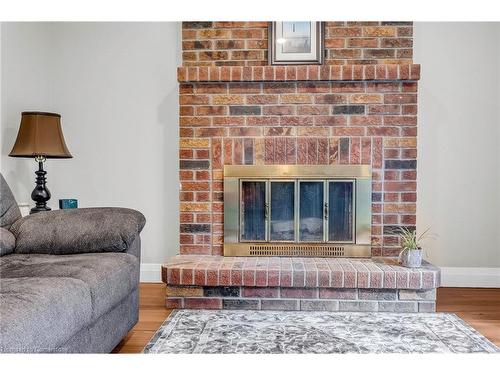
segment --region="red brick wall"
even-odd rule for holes
[[[211,66],[238,65],[242,66],[259,65],[267,65],[268,61],[267,53],[268,43],[268,22],[183,22],[182,38],[183,66]],[[392,64],[411,63],[412,58],[413,34],[412,22],[325,22],[325,63],[338,65],[353,64]]]
[[[372,255],[396,255],[399,251],[398,239],[392,233],[395,227],[416,225],[416,182],[417,82],[419,78],[419,65],[344,65],[343,67],[261,68],[243,68],[235,67],[179,69],[180,93],[180,254],[222,254],[223,234],[223,165],[239,164],[370,164],[373,170],[372,237]],[[232,31],[249,29],[262,31],[261,40],[265,39],[265,24],[259,23],[225,29],[218,23],[202,23],[202,27],[185,22],[183,41],[206,41],[209,35],[220,39],[210,40],[211,49],[218,40],[237,36]],[[411,37],[411,26],[360,26],[349,23],[330,23],[326,30],[339,28],[345,33],[355,33],[347,30],[361,30],[360,39],[370,27],[396,36],[406,29]],[[249,60],[237,60],[238,65],[248,66],[264,60],[247,56]],[[220,64],[221,60],[203,60],[213,65]],[[378,45],[387,38],[376,38]],[[242,43],[247,48],[250,37]],[[361,55],[365,56],[366,49],[360,48]],[[369,60],[370,64],[375,62],[380,64],[381,60]],[[343,42],[348,43],[351,37],[345,37]],[[214,30],[226,30],[222,35]],[[230,50],[227,59],[234,57]]]
[[[412,81],[393,81],[389,82],[328,82],[266,83],[185,83],[180,85],[181,137],[180,141],[181,217],[181,253],[193,253],[220,254],[222,250],[223,221],[222,170],[224,164],[371,164],[373,169],[373,254],[394,254],[395,238],[386,234],[393,225],[415,225],[416,177],[416,83]]]

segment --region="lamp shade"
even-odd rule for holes
[[[14,146],[9,156],[14,157],[31,157],[42,156],[46,158],[73,158],[65,143],[60,121],[61,117],[60,114],[44,112],[22,112],[22,116],[20,126]]]

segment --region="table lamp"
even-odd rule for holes
[[[60,114],[44,112],[22,112],[22,116],[20,126],[14,146],[9,156],[14,157],[33,157],[38,164],[38,171],[35,172],[36,176],[36,186],[31,195],[36,204],[29,212],[34,213],[51,210],[47,205],[47,201],[50,199],[51,195],[46,185],[46,172],[43,168],[43,163],[49,158],[73,158],[65,143],[60,121],[61,117]]]

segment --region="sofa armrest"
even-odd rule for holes
[[[7,229],[3,228],[0,227],[0,256],[8,255],[9,254],[13,252],[15,245],[15,238],[13,234],[9,231]]]
[[[140,212],[125,208],[84,208],[80,209],[60,210],[32,214],[17,220],[10,229],[16,238],[15,253],[38,253],[58,255],[99,252],[123,252],[128,250],[145,225],[145,218]]]

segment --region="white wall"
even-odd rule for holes
[[[80,207],[101,206],[124,206],[138,209],[145,214],[147,221],[143,234],[143,263],[159,264],[178,251],[178,93],[175,68],[180,64],[180,28],[178,23],[64,23],[30,24],[2,24],[2,58],[3,62],[2,103],[2,169],[18,200],[27,202],[34,183],[35,161],[6,157],[14,141],[22,110],[46,110],[61,113],[63,130],[67,144],[74,158],[66,160],[50,160],[46,163],[48,185],[52,193],[51,207],[56,209],[59,198],[78,198]]]
[[[47,109],[52,108],[50,104],[50,42],[48,25],[43,23],[2,23],[1,28],[2,69],[1,98],[2,115],[1,120],[1,160],[2,166],[1,170],[20,203],[30,201],[30,195],[34,186],[36,166],[34,160],[14,159],[7,156],[13,145],[19,126],[21,112],[26,110]]]
[[[491,268],[500,267],[500,97],[500,23],[416,23],[414,31],[414,61],[421,64],[422,72],[419,87],[418,184],[417,225],[420,230],[430,226],[439,237],[425,243],[432,261],[443,267],[475,267],[491,269],[483,271],[500,284],[500,272]],[[469,271],[458,271],[465,275]]]

